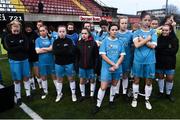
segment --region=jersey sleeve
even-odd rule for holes
[[[152,30],[152,39],[151,44],[153,44],[157,46],[157,37],[158,39],[157,34],[155,30]]]
[[[39,45],[40,39],[38,37],[35,41],[35,49],[40,49],[40,43]]]
[[[55,40],[55,38],[53,37],[50,38],[51,44],[52,46]]]
[[[133,42],[137,40],[138,40],[139,34],[138,36],[138,31],[135,31],[132,36],[132,38]]]
[[[104,40],[101,45],[99,50],[99,54],[102,55],[102,54],[106,54],[106,40]]]
[[[98,34],[97,32],[95,41],[99,41],[99,32]]]

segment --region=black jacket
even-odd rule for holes
[[[85,69],[94,69],[96,64],[96,60],[98,56],[98,48],[96,42],[93,40],[83,41],[85,40],[81,40],[79,41],[78,42],[78,46],[77,44],[78,49],[77,54],[77,60],[79,64],[79,67]]]
[[[178,38],[174,35],[169,35],[171,36],[163,37],[165,36],[160,36],[158,39],[158,41],[156,51],[156,69],[175,69],[176,63],[176,55],[178,51],[179,45]]]
[[[10,58],[10,59],[19,61],[24,60],[28,58],[29,44],[29,42],[26,37],[25,37],[21,34],[15,35],[9,34],[5,37],[4,42],[4,48],[7,50],[8,54],[8,58]]]
[[[75,62],[76,49],[74,45],[73,44],[71,39],[67,38],[61,39],[63,38],[58,38],[58,39],[54,41],[53,46],[53,53],[55,56],[55,63],[59,65],[64,65],[71,64]]]
[[[35,50],[35,41],[37,37],[38,39],[38,35],[34,32],[29,33],[25,32],[24,34],[27,39],[28,39],[29,43],[29,62],[34,62],[38,61],[38,55]]]

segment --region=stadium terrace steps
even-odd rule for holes
[[[10,0],[10,2],[15,8],[17,12],[28,12],[28,11],[21,1],[22,0]]]
[[[43,13],[52,14],[70,15],[87,15],[85,11],[82,10],[75,4],[70,0],[43,0],[42,2],[44,6],[43,11]],[[31,13],[38,13],[38,2],[40,1],[36,0],[21,0],[26,7],[29,11]]]
[[[95,2],[97,1],[91,0],[80,0],[79,3],[86,7],[88,11],[90,11],[93,15],[98,16],[102,16],[102,12],[101,8],[96,4],[99,4]]]
[[[73,3],[74,1],[74,5],[75,4],[84,11],[85,11],[87,15],[91,16],[94,15],[85,8],[87,7],[85,7],[81,4],[79,4],[81,3],[76,0],[72,0]]]

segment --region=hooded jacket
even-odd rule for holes
[[[156,69],[167,70],[171,69],[175,69],[176,63],[176,55],[178,51],[179,45],[178,38],[174,35],[170,34],[172,35],[166,36],[159,36],[157,45],[156,50]]]
[[[96,43],[91,36],[87,41],[86,41],[82,39],[79,42],[78,40],[77,49],[77,62],[79,63],[79,67],[85,69],[91,69],[95,68],[96,60],[98,56],[98,48]]]

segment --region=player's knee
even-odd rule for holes
[[[173,83],[171,82],[173,82],[173,79],[168,79],[167,77],[166,81],[169,82]]]
[[[94,81],[96,80],[92,79],[90,81],[92,84],[96,82]]]
[[[19,80],[15,80],[14,83],[17,84],[21,83],[21,81]]]
[[[145,82],[147,83],[146,84],[147,86],[151,86],[152,84],[153,83],[149,80]]]
[[[139,80],[134,80],[133,83],[137,85],[138,83],[139,85]]]
[[[107,86],[101,86],[101,90],[103,90],[103,91],[107,89]]]

